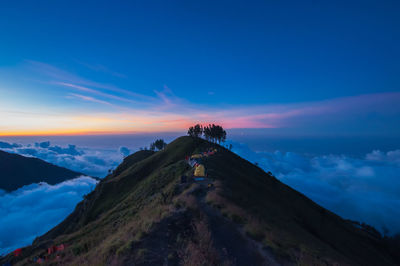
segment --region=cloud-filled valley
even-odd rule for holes
[[[0,255],[11,251],[22,246],[31,244],[35,237],[42,235],[55,226],[69,215],[73,210],[78,202],[82,200],[83,195],[87,194],[92,191],[98,181],[87,176],[81,176],[81,177],[63,182],[55,185],[50,185],[46,183],[34,184],[28,184],[10,193],[0,190]],[[49,141],[45,141],[32,144],[25,144],[4,142],[0,141],[0,149],[9,152],[31,157],[36,157],[51,163],[64,167],[92,176],[103,177],[107,174],[109,170],[115,167],[122,161],[123,157],[129,154],[130,150],[124,146],[117,149],[103,149],[79,148],[71,144],[65,146],[53,145]]]
[[[63,182],[55,185],[50,185],[43,183],[27,185],[10,193],[6,193],[0,190],[0,255],[7,253],[19,247],[31,244],[35,237],[42,235],[62,221],[66,216],[72,212],[78,202],[81,201],[83,196],[93,190],[97,182],[95,179],[85,176]]]
[[[234,143],[232,151],[258,165],[266,171],[271,171],[278,179],[302,193],[324,207],[338,214],[344,218],[367,223],[373,226],[381,232],[391,234],[400,233],[400,193],[400,150],[385,152],[375,150],[361,158],[357,158],[344,155],[327,155],[310,157],[290,152],[283,153],[278,151],[274,152],[254,152],[243,144]]]

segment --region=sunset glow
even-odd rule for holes
[[[103,37],[104,31],[93,24],[89,34],[81,29],[82,21],[71,21],[65,17],[60,18],[48,13],[54,23],[45,25],[58,41],[58,45],[52,45],[49,35],[38,31],[34,39],[42,44],[30,49],[20,43],[30,43],[30,31],[23,27],[24,22],[5,15],[0,19],[14,34],[4,33],[8,40],[0,45],[4,54],[0,68],[0,136],[23,135],[125,134],[151,132],[185,132],[192,123],[218,123],[229,129],[240,128],[280,129],[290,132],[301,132],[313,135],[333,134],[332,130],[341,135],[373,134],[382,133],[394,135],[400,132],[399,81],[395,66],[386,61],[386,68],[379,67],[379,60],[386,58],[395,44],[386,40],[392,40],[392,34],[381,36],[381,42],[366,42],[362,39],[344,38],[348,43],[347,50],[340,45],[343,36],[352,36],[353,28],[343,30],[352,34],[346,35],[330,32],[337,44],[319,37],[319,33],[311,33],[303,29],[303,35],[309,38],[305,44],[298,42],[296,33],[279,18],[261,16],[259,22],[253,24],[254,33],[243,29],[235,29],[234,34],[228,25],[221,31],[211,25],[218,24],[218,20],[201,26],[208,29],[200,34],[209,46],[197,41],[198,33],[192,31],[194,21],[190,20],[188,25],[175,21],[180,15],[170,16],[160,10],[147,19],[158,25],[152,34],[138,31],[135,25],[142,22],[130,13],[132,28],[125,24],[118,32],[112,31],[115,38],[121,38],[120,42],[105,43]],[[273,43],[268,37],[271,33],[268,25],[274,21],[278,21],[277,27],[288,34],[287,38],[279,35]],[[36,13],[26,11],[24,15],[36,24],[40,11]],[[169,32],[174,29],[171,36],[163,36],[161,43],[154,33]],[[301,56],[289,46],[285,43],[297,43],[296,48],[302,51]],[[386,45],[372,56],[370,50],[380,46],[382,42]],[[372,24],[370,20],[360,17],[360,25]],[[111,19],[110,27],[119,28],[121,24]],[[102,19],[94,17],[92,23],[104,23]],[[179,32],[187,32],[182,42],[175,42],[183,36]],[[382,34],[380,26],[370,28]],[[225,14],[227,21],[238,19]],[[247,20],[252,23],[251,17],[243,13]],[[314,14],[321,21],[325,21],[324,17]],[[235,39],[238,34],[242,34],[240,40]],[[355,20],[349,17],[349,24]],[[135,36],[141,36],[143,43]],[[362,63],[367,57],[368,64]],[[254,34],[258,30],[264,34]]]

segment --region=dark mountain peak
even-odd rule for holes
[[[104,265],[288,265],[296,264],[311,265],[396,265],[394,257],[381,237],[367,232],[318,205],[300,193],[285,185],[271,175],[223,147],[198,138],[179,137],[160,152],[140,151],[127,157],[115,171],[99,183],[94,191],[78,204],[74,212],[55,228],[35,240],[33,245],[22,249],[20,256],[14,258],[10,255],[3,259],[21,264],[29,264],[35,258],[47,258],[48,263]],[[65,250],[48,253],[47,247],[65,245]],[[194,171],[200,164],[206,171]]]
[[[50,184],[56,184],[66,180],[80,176],[82,174],[65,168],[54,165],[37,158],[27,157],[20,155],[6,152],[0,150],[0,189],[11,191],[28,184],[43,182]]]

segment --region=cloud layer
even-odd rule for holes
[[[78,202],[81,201],[83,196],[93,190],[97,182],[96,180],[82,175],[81,177],[63,182],[55,185],[49,185],[45,183],[27,185],[11,193],[4,193],[4,191],[0,191],[0,255],[10,252],[15,249],[30,244],[36,237],[45,233],[63,220],[66,216],[72,212]]]
[[[319,204],[345,218],[370,224],[383,233],[400,233],[400,193],[400,150],[385,152],[375,150],[361,158],[356,158],[343,155],[331,155],[308,157],[290,152],[284,153],[278,152],[254,152],[242,144],[233,143],[233,151],[252,162],[256,162],[266,171],[271,171],[278,179],[304,194]]]
[[[122,161],[123,157],[129,155],[130,151],[127,147],[121,147],[117,150],[96,149],[82,148],[77,148],[76,145],[68,144],[65,148],[57,145],[51,145],[50,141],[45,141],[43,142],[25,145],[5,142],[0,142],[0,149],[9,152],[20,154],[20,155],[36,157],[51,163],[92,176],[103,177],[107,174],[110,169],[114,168]]]

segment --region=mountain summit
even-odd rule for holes
[[[7,255],[0,262],[10,262],[17,265],[28,265],[34,263],[81,265],[394,265],[398,263],[379,234],[360,228],[318,205],[300,193],[292,189],[258,167],[220,146],[198,138],[180,137],[159,152],[139,151],[127,157],[115,171],[100,182],[94,191],[88,195],[64,221],[44,235],[36,239],[31,246],[19,250],[17,256]]]

